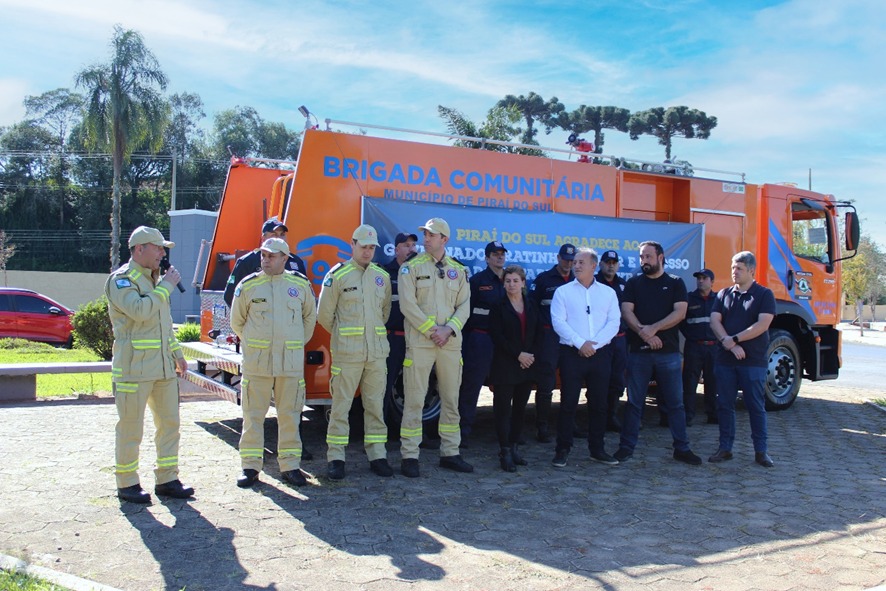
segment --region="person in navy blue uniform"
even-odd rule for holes
[[[767,421],[765,405],[765,385],[768,367],[769,327],[777,310],[773,291],[755,282],[756,259],[752,252],[742,251],[733,256],[731,270],[734,285],[718,292],[711,314],[711,328],[721,347],[718,352],[715,370],[718,389],[719,448],[708,460],[715,463],[731,460],[735,433],[735,405],[738,389],[742,390],[744,403],[748,412],[756,463],[767,468],[775,466],[767,447]]]
[[[459,393],[459,410],[462,447],[466,447],[475,417],[479,394],[488,376],[493,356],[493,344],[489,332],[489,321],[491,309],[498,304],[505,295],[503,284],[503,275],[506,249],[500,241],[492,241],[485,246],[485,259],[488,267],[470,278],[471,304],[471,314],[464,331],[464,339],[462,347],[463,367],[462,380]]]
[[[552,392],[555,386],[559,355],[559,337],[552,327],[550,308],[555,290],[574,279],[572,271],[576,249],[574,245],[566,243],[561,246],[557,255],[557,264],[550,269],[537,275],[530,288],[530,296],[538,308],[543,332],[542,345],[536,360],[537,389],[535,395],[537,441],[544,443],[549,443],[554,440],[549,426],[552,401]]]
[[[261,259],[260,248],[256,249],[240,257],[235,264],[226,285],[223,298],[229,309],[232,304],[236,286],[248,275],[261,271]],[[262,245],[268,238],[280,238],[286,240],[288,227],[273,216],[263,224],[261,231],[261,241]],[[302,259],[296,255],[290,253],[284,269],[290,271],[296,271],[306,276],[306,267]]]
[[[607,397],[607,431],[616,432],[621,432],[621,424],[617,417],[618,402],[624,392],[626,386],[627,342],[627,326],[622,318],[617,334],[610,343],[612,354],[612,366]],[[620,264],[618,252],[612,250],[604,251],[600,258],[600,268],[595,277],[601,284],[606,285],[615,290],[620,308],[626,283],[617,273]]]
[[[692,425],[696,412],[696,396],[700,376],[704,377],[704,405],[708,424],[717,424],[717,395],[714,365],[718,347],[718,342],[711,328],[710,315],[716,296],[712,289],[715,274],[709,269],[702,269],[693,274],[697,282],[697,289],[689,293],[687,298],[688,304],[686,317],[679,327],[685,339],[683,354],[683,364],[682,377],[684,406],[687,426]]]
[[[404,317],[400,309],[398,289],[398,278],[401,265],[417,253],[417,235],[412,233],[398,233],[394,239],[395,249],[394,258],[383,267],[390,274],[392,293],[390,315],[386,323],[387,337],[390,347],[390,351],[387,363],[387,376],[386,397],[392,396],[394,385],[402,369],[406,351],[404,327]]]

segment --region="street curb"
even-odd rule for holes
[[[24,561],[4,554],[0,554],[0,569],[20,572],[40,578],[75,591],[121,591],[119,589],[84,579],[68,574],[55,571],[44,567],[31,565]]]
[[[872,400],[864,400],[865,404],[872,406],[882,412],[886,412],[886,407],[882,406],[874,401]],[[879,587],[871,591],[886,591],[886,586],[882,587]]]

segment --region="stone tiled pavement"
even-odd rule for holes
[[[236,489],[239,408],[211,399],[185,401],[182,406],[182,478],[198,489],[194,500],[158,502],[146,507],[118,503],[114,495],[112,457],[115,410],[110,402],[50,402],[0,407],[0,552],[125,590],[353,589],[544,590],[560,589],[725,590],[814,590],[865,589],[886,581],[886,414],[859,401],[871,393],[846,391],[835,383],[805,384],[801,400],[788,412],[769,414],[770,449],[777,466],[769,471],[753,464],[746,414],[740,411],[735,460],[722,465],[687,466],[672,461],[668,431],[655,426],[656,412],[650,411],[633,461],[613,468],[591,463],[581,445],[576,445],[565,469],[551,467],[552,447],[531,442],[522,448],[531,465],[512,475],[499,470],[491,434],[474,441],[464,456],[477,467],[469,476],[439,470],[435,452],[423,451],[421,479],[381,479],[371,474],[359,445],[350,445],[347,480],[336,484],[325,479],[323,453],[303,467],[320,475],[300,491],[280,482],[275,458],[269,454],[262,484],[254,490]],[[689,429],[694,450],[705,457],[716,449],[717,427],[697,424]],[[151,436],[143,446],[143,485],[153,489]],[[322,424],[315,420],[306,431],[311,448],[322,453]],[[491,409],[486,405],[479,415],[480,432],[491,433]],[[615,451],[616,435],[607,434],[607,449]]]

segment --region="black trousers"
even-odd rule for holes
[[[493,398],[493,408],[497,435],[500,447],[509,447],[517,443],[521,437],[526,406],[534,382],[528,381],[517,384],[504,384],[494,385]]]
[[[586,394],[588,402],[588,448],[593,453],[604,451],[604,436],[607,418],[607,398],[612,367],[612,350],[609,345],[597,350],[593,357],[581,357],[576,347],[561,345],[560,350],[559,366],[561,385],[560,396],[561,400],[558,418],[557,441],[556,450],[570,450],[572,446],[576,411],[582,387],[586,387]]]

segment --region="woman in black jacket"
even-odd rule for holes
[[[521,435],[526,405],[535,380],[534,369],[535,357],[541,345],[542,333],[538,310],[525,293],[526,282],[524,268],[517,266],[509,266],[504,269],[503,280],[506,295],[490,313],[490,335],[493,341],[494,349],[489,379],[493,389],[493,406],[500,449],[500,461],[502,469],[509,472],[516,472],[516,465],[527,465],[517,452],[517,444]]]

